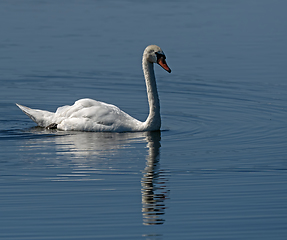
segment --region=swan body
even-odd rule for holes
[[[144,50],[142,62],[143,70],[146,83],[149,106],[149,114],[145,122],[142,122],[132,117],[128,114],[121,110],[116,106],[87,98],[78,100],[71,106],[64,106],[57,109],[55,113],[43,110],[33,109],[17,104],[16,105],[35,122],[41,127],[52,128],[68,131],[68,130],[83,131],[116,132],[152,131],[159,130],[161,126],[160,109],[159,100],[156,83],[154,72],[154,63],[157,63],[165,69],[166,71],[171,72],[165,60],[165,56],[161,48],[155,45],[150,45]]]

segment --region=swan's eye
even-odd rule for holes
[[[159,60],[161,58],[166,59],[166,56],[165,55],[161,53],[155,52],[156,56],[157,56],[157,60]]]

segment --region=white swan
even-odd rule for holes
[[[170,73],[171,71],[166,63],[165,58],[166,58],[161,48],[155,45],[150,45],[145,50],[143,54],[142,63],[143,70],[146,83],[147,93],[149,105],[149,114],[145,122],[142,122],[132,117],[115,106],[113,105],[90,99],[82,99],[77,101],[71,106],[67,106],[59,107],[55,113],[42,110],[33,109],[17,104],[15,104],[39,126],[51,129],[84,131],[95,131],[122,132],[145,131],[152,131],[159,130],[161,126],[160,107],[153,64],[157,63]]]

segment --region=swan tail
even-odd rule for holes
[[[55,115],[56,114],[48,111],[33,109],[30,108],[16,103],[17,106],[39,126],[42,127],[46,127],[51,125],[54,124],[53,121],[52,121]]]

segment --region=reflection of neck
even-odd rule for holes
[[[161,144],[160,145],[161,136],[161,132],[159,131],[156,131],[152,132],[147,132],[147,137],[146,137],[148,149],[149,154],[147,158],[147,162],[153,164],[151,163],[156,163],[159,161],[159,157]]]
[[[150,131],[159,130],[161,126],[160,109],[159,99],[158,95],[157,88],[154,71],[153,63],[149,62],[146,58],[144,55],[142,64],[143,66],[143,70],[145,78],[147,91],[147,95],[149,104],[149,115],[146,121],[145,122],[147,130]]]
[[[160,131],[153,132],[147,132],[147,143],[149,150],[149,154],[147,157],[147,161],[146,166],[143,172],[143,177],[141,182],[142,188],[142,199],[143,225],[156,225],[163,224],[165,220],[163,218],[164,212],[166,208],[164,202],[167,197],[166,182],[167,180],[162,176],[162,172],[159,168],[160,140]]]

